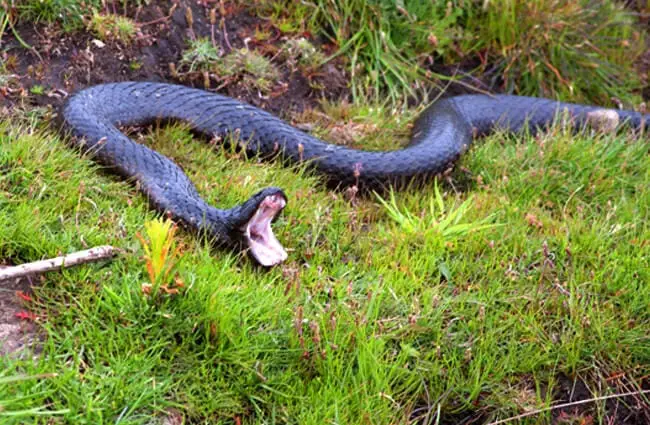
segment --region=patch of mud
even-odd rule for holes
[[[595,378],[597,391],[591,390],[583,380],[570,378],[564,375],[558,376],[553,395],[553,405],[558,407],[550,411],[550,423],[554,425],[595,425],[600,423],[610,425],[650,425],[650,406],[648,394],[640,395],[637,391],[650,389],[650,379],[645,377],[639,382],[632,383],[623,372],[609,374],[607,378]],[[457,413],[441,412],[440,418],[437,418],[436,403],[417,406],[411,413],[408,423],[421,425],[436,423],[443,425],[483,425],[493,423],[488,410],[463,410]],[[526,401],[537,401],[535,385],[532,379],[521,377],[522,389],[527,389],[527,393],[517,404],[529,407],[523,410],[529,412],[535,411],[533,406]],[[544,410],[528,416],[518,417],[513,413],[511,420],[503,423],[516,423],[528,419],[532,422],[549,416],[549,410]],[[593,401],[596,399],[610,395],[631,393],[635,394]],[[542,398],[546,398],[547,386],[541,385]]]
[[[5,34],[2,60],[10,73],[20,82],[20,89],[15,87],[9,93],[0,91],[0,104],[11,105],[24,100],[31,105],[45,105],[60,106],[66,96],[88,86],[107,82],[130,81],[170,82],[205,88],[202,79],[182,79],[169,67],[178,64],[191,39],[203,37],[213,39],[216,47],[225,55],[234,49],[246,47],[273,59],[273,52],[289,38],[310,37],[309,34],[281,34],[272,23],[249,14],[244,7],[226,1],[222,16],[216,7],[217,25],[211,25],[210,10],[215,6],[211,3],[185,0],[175,1],[153,1],[148,6],[127,8],[126,15],[140,25],[136,40],[126,45],[119,42],[97,40],[95,35],[87,31],[65,33],[56,25],[44,26],[20,25],[15,29],[34,50],[27,50],[10,34]],[[290,111],[299,111],[316,106],[321,98],[333,99],[348,96],[347,77],[336,61],[324,65],[313,75],[306,76],[282,63],[274,63],[280,71],[280,78],[273,82],[272,95],[266,96],[251,92],[237,83],[217,88],[219,92],[263,108],[279,115],[288,116]],[[255,41],[255,34],[260,30],[274,35],[263,43]],[[314,44],[326,48],[321,41],[311,39]],[[314,90],[317,85],[326,86],[325,90]],[[210,89],[216,91],[218,84],[212,83]],[[188,22],[188,13],[192,16],[190,26]]]
[[[599,411],[603,416],[603,423],[621,425],[645,425],[650,424],[650,405],[647,398],[637,394],[623,397],[611,398],[604,401],[604,411]],[[568,403],[592,399],[604,394],[620,394],[638,391],[638,387],[625,382],[621,379],[607,381],[603,384],[607,385],[596,394],[586,385],[584,381],[561,376],[556,391],[556,397],[557,403]],[[553,423],[560,424],[573,424],[577,423],[592,424],[598,423],[599,410],[603,405],[603,401],[575,405],[553,411]],[[650,389],[650,381],[639,383],[642,389]],[[612,388],[607,393],[603,390],[608,387]]]
[[[15,355],[19,356],[30,355],[37,355],[40,351],[39,343],[40,341],[37,332],[37,327],[33,319],[33,314],[26,310],[25,301],[29,299],[33,282],[27,279],[19,279],[0,281],[0,356]]]

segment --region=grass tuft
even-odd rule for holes
[[[49,23],[60,22],[66,31],[72,31],[83,27],[85,18],[89,15],[89,11],[98,9],[102,4],[101,0],[86,0],[82,2],[78,0],[26,0],[17,2],[16,7],[20,21],[24,22],[43,23]]]
[[[635,73],[634,64],[644,50],[644,33],[637,26],[637,19],[614,0],[535,0],[524,2],[501,0],[490,1],[440,0],[429,1],[347,0],[296,2],[267,0],[255,3],[254,12],[267,18],[281,29],[284,21],[307,22],[311,33],[325,36],[339,48],[336,56],[342,55],[346,58],[352,80],[352,92],[358,100],[369,94],[382,98],[386,95],[396,103],[406,95],[413,95],[449,79],[436,71],[455,64],[481,63],[474,74],[498,90],[513,93],[609,104],[612,96],[628,101],[636,100],[630,93],[641,89],[641,82]]]
[[[399,226],[398,232],[425,237],[431,233],[438,235],[442,238],[440,245],[452,243],[453,239],[461,237],[473,232],[487,229],[496,226],[492,224],[484,224],[493,218],[489,216],[477,222],[461,223],[461,221],[472,204],[473,200],[471,196],[464,200],[460,205],[451,207],[447,206],[436,181],[434,185],[434,192],[427,202],[428,208],[424,214],[418,215],[406,209],[401,209],[397,203],[394,190],[390,190],[390,202],[377,195],[379,201],[385,208],[389,215]]]
[[[206,38],[200,38],[190,41],[189,46],[183,53],[181,61],[181,64],[187,67],[187,72],[192,72],[209,70],[221,57],[219,50],[212,43],[210,39]]]
[[[89,29],[98,37],[103,41],[115,40],[125,44],[128,44],[134,40],[138,31],[138,27],[136,23],[130,19],[124,16],[109,14],[102,14],[95,12],[92,16],[88,25]]]
[[[183,54],[181,61],[181,72],[191,75],[199,72],[209,82],[210,78],[218,81],[223,85],[238,83],[244,88],[251,91],[258,90],[264,93],[269,92],[280,75],[274,65],[264,56],[246,48],[235,49],[223,57],[208,38],[199,38],[191,42],[189,47]]]
[[[488,8],[469,10],[466,16],[464,26],[469,35],[461,41],[461,50],[467,52],[481,52],[486,61],[482,67],[483,72],[490,68],[490,74],[503,80],[502,85],[506,92],[527,95],[575,100],[608,105],[613,97],[620,99],[630,100],[629,92],[640,87],[640,81],[633,64],[645,50],[644,33],[635,27],[636,18],[621,5],[611,1],[601,1],[537,0],[522,2],[500,0],[491,2]]]

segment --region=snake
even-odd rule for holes
[[[169,158],[127,137],[119,127],[143,125],[160,120],[184,121],[195,131],[212,140],[235,141],[245,153],[266,158],[281,155],[287,163],[306,163],[327,179],[343,187],[373,187],[435,176],[447,171],[478,137],[486,135],[498,128],[515,133],[524,131],[535,132],[547,128],[563,113],[570,118],[575,128],[594,123],[616,128],[625,123],[636,129],[645,128],[649,115],[633,111],[562,102],[550,99],[510,95],[467,94],[439,99],[424,109],[413,124],[409,144],[399,149],[388,151],[367,151],[325,142],[293,126],[263,109],[217,93],[175,84],[148,82],[121,82],[96,85],[80,90],[67,99],[62,110],[63,123],[71,135],[72,144],[87,154],[96,162],[122,177],[136,183],[153,208],[190,228],[208,236],[215,244],[249,252],[257,263],[268,268],[287,260],[287,252],[274,234],[271,225],[286,206],[288,197],[280,187],[270,187],[260,190],[238,205],[220,209],[208,204],[182,169]]]

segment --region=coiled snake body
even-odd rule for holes
[[[222,95],[182,86],[158,83],[128,82],[98,85],[82,90],[70,98],[62,110],[64,123],[76,137],[74,143],[91,154],[96,161],[111,168],[124,177],[136,180],[155,208],[169,214],[193,228],[211,234],[219,244],[245,246],[262,265],[271,266],[286,259],[286,253],[271,231],[271,222],[286,204],[287,197],[280,188],[265,188],[242,204],[228,209],[218,209],[209,205],[201,198],[185,173],[167,157],[133,141],[118,130],[118,126],[142,124],[158,119],[173,119],[187,122],[193,129],[210,137],[218,137],[237,132],[248,153],[267,155],[280,153],[291,162],[309,161],[315,169],[339,184],[371,185],[439,174],[449,167],[470,145],[475,136],[489,133],[496,126],[515,132],[525,129],[543,128],[553,121],[559,110],[566,110],[579,127],[592,118],[606,117],[639,128],[649,116],[635,112],[564,103],[547,99],[513,96],[466,95],[439,100],[424,111],[416,121],[410,144],[401,150],[382,152],[369,152],[326,143],[297,129],[263,110]]]

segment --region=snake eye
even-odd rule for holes
[[[286,252],[273,233],[271,226],[272,221],[282,210],[286,206],[286,201],[281,195],[271,195],[264,198],[260,203],[256,211],[243,228],[244,237],[248,245],[250,252],[253,256],[261,265],[269,267],[281,263],[288,257]]]

